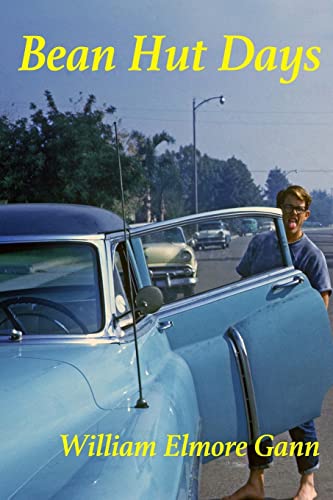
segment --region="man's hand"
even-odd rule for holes
[[[330,296],[330,292],[328,291],[323,291],[325,292],[321,292],[321,295],[324,301],[326,308],[328,309],[329,302]]]

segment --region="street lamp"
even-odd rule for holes
[[[286,177],[291,173],[296,173],[297,174],[298,173],[297,169],[293,169],[295,170],[290,170],[284,173]]]
[[[212,100],[218,99],[221,105],[225,104],[225,99],[223,95],[219,95],[221,96],[216,96],[208,98],[202,101],[197,104],[195,98],[193,98],[192,108],[193,120],[193,155],[194,177],[195,199],[195,213],[198,213],[198,174],[197,170],[196,151],[196,110],[202,105]]]

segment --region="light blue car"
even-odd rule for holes
[[[217,211],[129,229],[118,216],[96,207],[46,204],[0,206],[0,379],[1,413],[0,499],[136,500],[197,498],[199,464],[225,454],[227,443],[252,442],[264,433],[277,434],[319,415],[323,399],[332,382],[333,350],[328,317],[322,299],[301,272],[293,268],[279,210],[266,208],[243,208]],[[182,226],[187,241],[192,241],[199,225],[215,219],[228,225],[233,243],[227,250],[215,249],[198,254],[198,279],[192,297],[176,296],[172,302],[162,305],[160,289],[152,287],[141,238],[155,231]],[[245,218],[274,223],[281,250],[281,264],[258,275],[242,280],[237,274],[236,267],[253,235],[238,237],[239,224]]]

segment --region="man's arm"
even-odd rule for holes
[[[328,309],[329,302],[330,296],[330,292],[328,291],[323,291],[325,292],[320,292],[321,295],[324,301],[326,308]]]

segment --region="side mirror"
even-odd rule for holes
[[[161,291],[158,287],[154,286],[147,286],[140,289],[137,294],[135,300],[137,310],[143,314],[150,314],[155,312],[160,309],[164,302],[163,299],[163,295]]]

